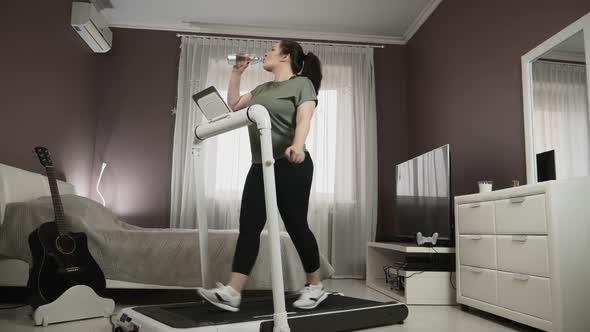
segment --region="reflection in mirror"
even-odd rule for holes
[[[554,150],[555,170],[557,179],[563,179],[590,175],[590,115],[589,111],[584,42],[584,32],[582,30],[544,54],[533,62],[533,125],[534,151],[535,155],[548,151]],[[537,174],[542,173],[542,165],[537,164]]]

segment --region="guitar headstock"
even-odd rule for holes
[[[42,147],[40,146],[34,148],[34,151],[38,157],[41,163],[44,167],[52,167],[53,165],[49,151],[46,147]]]

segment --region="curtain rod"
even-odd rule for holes
[[[200,38],[207,39],[228,39],[232,40],[255,41],[274,41],[279,39],[265,38],[252,38],[230,37],[224,37],[204,35],[192,34],[178,34],[175,36],[180,37]],[[317,42],[301,41],[300,44],[317,45],[342,46],[349,47],[361,47],[380,48],[384,48],[384,45],[370,44],[355,44],[332,42],[331,43],[325,42]]]
[[[557,63],[567,64],[580,65],[584,65],[585,67],[586,63],[584,62],[574,61],[564,60],[552,59],[544,58],[540,58],[536,61],[544,62]]]

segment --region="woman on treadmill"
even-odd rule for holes
[[[227,101],[234,112],[251,105],[260,104],[267,108],[272,124],[272,134],[273,154],[275,161],[275,176],[278,208],[286,228],[300,256],[306,275],[307,283],[300,293],[300,298],[292,304],[299,309],[313,309],[328,297],[321,283],[319,271],[320,263],[318,246],[315,238],[308,225],[307,216],[313,173],[313,161],[305,146],[305,141],[309,132],[311,120],[317,104],[317,95],[322,79],[321,64],[318,58],[311,52],[305,53],[299,43],[289,40],[283,40],[273,45],[272,49],[264,54],[263,68],[274,74],[274,80],[261,84],[247,94],[239,96],[241,76],[250,63],[237,64],[233,67],[229,83]],[[239,235],[235,252],[230,280],[227,286],[217,282],[217,288],[208,289],[198,288],[199,295],[219,308],[234,312],[238,311],[241,299],[241,293],[258,255],[260,234],[266,222],[266,215],[260,145],[260,139],[256,126],[248,126],[252,158],[252,164],[246,179],[241,204]]]

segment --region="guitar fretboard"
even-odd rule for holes
[[[52,166],[47,166],[46,169],[52,198],[55,216],[55,222],[56,222],[59,234],[62,235],[67,234],[69,231],[68,226],[65,222],[64,210],[62,204],[54,169]]]

